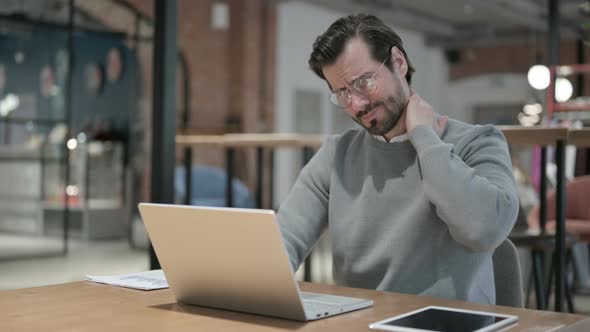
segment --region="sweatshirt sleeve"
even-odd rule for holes
[[[504,137],[500,130],[491,125],[476,126],[468,132],[454,145],[443,142],[430,126],[420,125],[410,132],[410,139],[418,154],[425,193],[436,208],[436,213],[447,225],[451,235],[457,242],[474,251],[492,250],[500,244],[508,235],[516,220],[519,206],[517,192],[507,145]]]
[[[293,271],[296,271],[301,263],[309,253],[327,225],[328,221],[328,211],[329,191],[333,157],[332,154],[334,139],[329,137],[318,151],[302,170],[298,178],[280,207],[277,216],[281,232]]]

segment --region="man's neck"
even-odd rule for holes
[[[388,132],[383,135],[383,138],[388,142],[395,137],[402,135],[406,133],[406,124],[405,126],[406,118],[406,113],[405,110],[395,126]]]

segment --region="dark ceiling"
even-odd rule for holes
[[[337,0],[265,0],[270,2],[303,1],[345,12],[364,12],[375,13],[392,25],[423,33],[430,45],[446,48],[459,48],[480,45],[490,45],[505,44],[541,38],[548,32],[549,0]],[[109,17],[109,25],[129,34],[133,28],[134,21],[131,13],[125,6],[126,0],[76,0],[76,24],[89,28],[100,29],[103,24],[93,18],[97,13],[101,17]],[[18,14],[23,14],[32,19],[63,23],[67,22],[67,0],[1,0],[0,13],[3,17]],[[585,25],[590,24],[590,0],[559,0],[560,34],[564,37],[574,39],[585,38],[586,33]],[[150,26],[142,32],[147,36],[151,35]],[[198,0],[178,0],[182,1],[200,1]]]
[[[342,0],[338,1],[326,0],[308,0],[308,2],[347,12],[367,12],[377,14],[390,23],[410,30],[419,31],[425,34],[429,44],[450,48],[478,45],[505,44],[539,37],[548,32],[549,0]],[[589,9],[590,5],[588,0],[559,0],[560,33],[563,37],[575,39],[585,35],[584,25],[590,23]]]

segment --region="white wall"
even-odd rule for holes
[[[276,87],[275,128],[277,132],[295,132],[294,125],[294,102],[293,98],[296,89],[309,89],[321,93],[324,101],[323,109],[330,109],[327,84],[317,77],[308,67],[307,61],[315,38],[328,27],[330,23],[342,15],[326,9],[301,2],[280,2],[277,9],[277,50]],[[279,150],[275,152],[274,197],[277,203],[282,202],[292,185],[301,166],[300,155],[299,151],[291,151]],[[323,132],[327,131],[325,127],[327,121],[323,121]],[[325,119],[324,111],[320,118]]]
[[[473,120],[473,110],[475,106],[496,105],[524,105],[532,95],[532,91],[526,79],[526,75],[524,74],[494,74],[478,76],[455,81],[450,84],[448,89],[449,97],[449,105],[448,114],[449,116],[462,121],[471,123]]]
[[[322,122],[322,133],[332,132],[331,120],[334,109],[328,100],[329,91],[325,82],[316,76],[308,67],[307,63],[315,38],[324,32],[332,22],[348,13],[331,10],[316,5],[298,1],[290,1],[278,3],[277,28],[277,48],[275,128],[277,132],[295,132],[294,121],[295,110],[293,97],[296,89],[312,90],[322,94],[322,109],[318,117]],[[431,103],[438,112],[447,114],[448,104],[447,96],[448,76],[448,67],[441,49],[427,47],[421,34],[393,27],[402,38],[406,50],[416,70],[413,80],[413,86],[420,95]],[[281,202],[293,183],[300,168],[300,151],[277,151],[275,162],[275,202]]]

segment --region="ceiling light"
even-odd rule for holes
[[[564,102],[570,99],[573,93],[573,87],[571,82],[566,78],[561,77],[556,79],[555,100],[558,102]]]
[[[24,62],[25,56],[24,52],[20,51],[15,52],[14,57],[15,62],[18,64],[22,64]]]
[[[68,196],[78,196],[79,194],[79,188],[75,185],[68,185],[66,188],[66,192]]]
[[[528,127],[533,126],[538,123],[540,119],[540,115],[536,115],[530,116],[523,113],[519,113],[517,117],[521,126],[523,126]]]
[[[530,104],[525,104],[523,107],[523,112],[527,115],[537,115],[541,113],[543,109],[542,110],[542,105],[539,103],[532,103]]]
[[[73,138],[67,141],[67,146],[69,150],[73,150],[77,148],[78,144],[77,140]]]
[[[0,116],[6,117],[4,116],[6,116],[13,111],[17,109],[20,103],[20,100],[18,96],[14,94],[7,94],[4,98],[0,100]]]
[[[546,66],[542,65],[533,65],[529,70],[527,74],[527,78],[529,83],[534,89],[541,90],[545,89],[549,86],[550,80],[550,74],[549,70]]]

